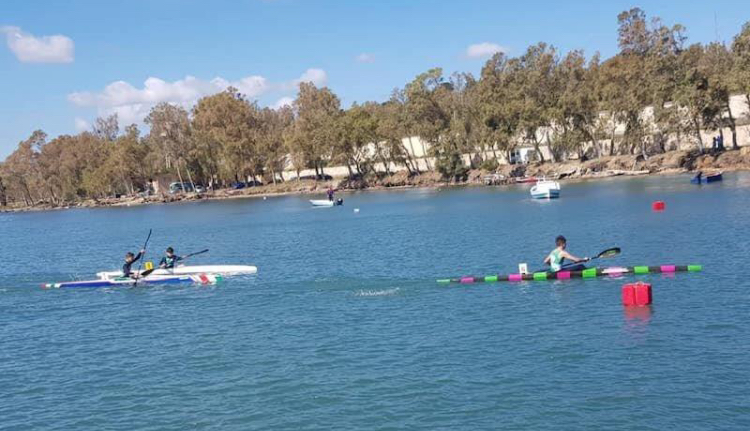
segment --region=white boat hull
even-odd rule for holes
[[[201,274],[215,274],[225,276],[249,274],[253,274],[257,273],[257,267],[248,265],[197,265],[193,266],[180,266],[170,269],[157,269],[153,271],[149,277],[154,276],[196,275]],[[109,280],[123,276],[121,271],[106,271],[97,273],[97,275],[100,279]]]
[[[339,205],[342,205],[343,201],[341,200],[331,201],[326,199],[324,200],[310,200],[310,202],[313,206],[318,207],[331,207]]]
[[[537,199],[548,199],[559,198],[560,194],[560,190],[552,190],[546,189],[548,190],[536,191],[537,192],[532,191],[531,194],[532,198]]]
[[[530,193],[533,199],[548,199],[559,198],[560,194],[560,184],[554,181],[540,180],[531,188]]]

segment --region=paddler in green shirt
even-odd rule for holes
[[[176,262],[181,261],[185,257],[176,255],[172,247],[168,247],[166,250],[166,254],[161,260],[159,266],[161,268],[167,269],[171,269],[175,267]]]
[[[582,270],[586,268],[581,262],[585,262],[591,260],[587,257],[582,259],[574,256],[566,251],[567,242],[565,236],[559,235],[555,241],[557,247],[549,253],[549,255],[544,259],[544,263],[550,266],[550,272],[557,272],[562,269],[563,261],[567,259],[574,263],[579,264],[564,268],[568,271],[573,271]]]

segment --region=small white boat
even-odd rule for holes
[[[329,199],[325,199],[323,200],[310,200],[310,202],[313,206],[318,207],[328,207],[339,206],[343,204],[343,199],[338,199],[334,201],[328,200]]]
[[[147,277],[158,276],[183,276],[187,275],[212,274],[223,276],[241,275],[248,274],[253,274],[257,273],[257,267],[248,265],[202,265],[186,266],[182,265],[169,269],[156,269]],[[98,277],[103,280],[112,280],[122,276],[122,271],[107,271],[97,273]],[[138,271],[133,271],[134,275]]]
[[[560,194],[560,187],[559,182],[541,179],[531,188],[530,193],[533,199],[548,199],[559,198]]]

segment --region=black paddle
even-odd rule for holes
[[[588,259],[587,261],[590,261],[601,258],[608,258],[616,256],[620,254],[621,250],[619,247],[614,247],[603,251],[596,256]],[[580,262],[570,262],[572,263],[565,264],[561,266],[561,269],[582,263]]]
[[[146,249],[152,233],[152,229],[150,229],[146,240],[142,249],[144,252],[141,256],[139,260],[139,264],[138,271],[135,278],[134,287],[137,286],[138,279],[140,278],[140,274],[143,261],[145,260],[145,251]]]
[[[184,259],[197,255],[205,253],[209,251],[209,249],[205,249],[200,251],[188,254],[184,256],[182,256],[182,259]],[[149,275],[154,271],[157,269],[161,269],[157,267],[158,268],[153,268],[145,271],[141,273],[141,277],[145,277]]]
[[[589,259],[585,261],[589,261],[601,258],[608,258],[616,256],[620,254],[621,250],[619,247],[614,247],[605,250],[600,253],[594,257],[589,258]],[[561,266],[561,270],[566,269],[564,268],[569,267],[583,263],[581,262],[570,262],[572,263],[565,264]],[[536,272],[545,272],[547,269],[543,269]]]

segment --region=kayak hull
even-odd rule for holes
[[[137,280],[137,285],[162,285],[185,284],[215,284],[222,280],[222,276],[215,274],[195,274],[191,275],[171,276],[148,276],[142,279]],[[48,289],[79,288],[127,287],[136,285],[136,280],[131,278],[121,277],[111,279],[106,279],[75,281],[43,284],[42,287]]]
[[[682,266],[674,265],[663,265],[659,266],[643,266],[623,267],[591,268],[573,271],[543,272],[520,274],[493,275],[481,277],[469,276],[454,278],[438,279],[437,282],[443,284],[466,284],[483,282],[518,281],[529,281],[562,280],[574,278],[595,278],[605,276],[615,277],[627,274],[673,273],[678,272],[697,272],[702,271],[702,265],[686,265]]]
[[[213,274],[225,276],[252,274],[257,273],[257,267],[248,265],[193,265],[191,266],[179,266],[169,269],[157,269],[152,272],[149,277],[156,276],[175,276],[203,274]],[[97,277],[106,280],[116,279],[122,276],[122,271],[107,271],[97,273]],[[134,274],[138,273],[136,270]]]

